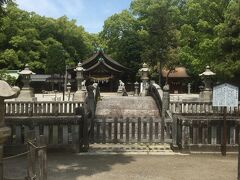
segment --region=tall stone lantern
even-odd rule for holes
[[[143,65],[141,69],[139,71],[141,78],[142,81],[140,91],[141,95],[143,96],[147,95],[148,83],[149,77],[148,77],[150,69],[148,67],[146,63],[143,63]]]
[[[16,99],[21,100],[26,100],[31,101],[34,96],[33,91],[33,90],[30,86],[31,76],[32,74],[36,74],[30,70],[28,64],[26,64],[24,70],[20,71],[19,73],[22,78],[23,86],[23,87],[20,92],[19,97]]]
[[[217,74],[211,71],[209,66],[206,66],[206,70],[202,73],[198,75],[203,79],[204,87],[202,94],[202,99],[205,101],[211,101],[212,99],[212,80],[215,75]]]
[[[0,179],[3,179],[3,169],[2,165],[3,151],[3,144],[7,137],[10,136],[11,132],[10,128],[6,127],[4,123],[5,108],[4,105],[4,99],[11,98],[12,98],[18,94],[20,90],[18,87],[15,87],[11,88],[7,82],[0,80]]]
[[[84,101],[86,96],[86,92],[82,90],[82,83],[84,79],[83,72],[86,70],[81,66],[83,65],[79,62],[75,70],[74,68],[74,71],[76,71],[77,88],[77,90],[75,94],[74,95],[74,101]]]

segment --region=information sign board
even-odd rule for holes
[[[231,85],[227,83],[225,83],[214,87],[213,90],[213,106],[224,107],[237,107],[238,105],[238,87]]]

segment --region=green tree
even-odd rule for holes
[[[47,73],[52,74],[63,74],[65,73],[66,59],[66,51],[65,53],[64,49],[60,43],[57,43],[50,45],[48,51],[47,57],[46,68]]]
[[[216,58],[214,62],[215,66],[215,69],[222,79],[235,78],[235,79],[239,78],[240,72],[240,9],[240,5],[239,1],[235,0],[232,0],[228,5],[226,10],[224,14],[224,22],[217,26],[216,30],[218,34],[216,35],[218,35],[217,39],[218,39],[221,55],[217,60]]]
[[[5,51],[0,54],[0,65],[2,68],[6,68],[15,69],[19,67],[20,65],[20,63],[16,52],[12,49],[6,49]]]
[[[219,29],[221,29],[222,23],[224,23],[225,19],[224,15],[229,4],[230,0],[204,0],[200,1],[196,0],[187,0],[183,7],[181,8],[182,20],[182,24],[180,28],[181,35],[180,36],[180,46],[181,46],[179,54],[180,60],[189,70],[190,74],[197,79],[199,74],[205,69],[206,65],[210,65],[215,71],[219,60],[222,59],[223,53],[219,47]]]
[[[127,67],[131,68],[132,72],[136,74],[141,65],[141,54],[143,47],[142,41],[139,33],[140,31],[140,27],[136,19],[129,11],[125,10],[118,14],[115,14],[107,19],[104,24],[104,26],[103,30],[100,34],[100,37],[104,45],[106,45],[106,52],[112,56],[115,59]]]
[[[172,49],[178,49],[178,37],[179,31],[178,33],[177,24],[178,18],[180,14],[176,1],[172,0],[134,0],[131,5],[131,9],[134,14],[138,19],[141,24],[143,35],[143,40],[145,47],[142,53],[142,57],[143,61],[148,62],[153,68],[159,66],[161,70],[163,66],[167,66],[168,63],[172,61],[170,55],[173,55],[173,52],[178,52]]]
[[[9,75],[8,75],[6,70],[0,70],[0,80],[3,80],[10,84],[12,86],[14,86],[16,81],[16,78]]]
[[[4,15],[0,20],[0,63],[1,67],[7,68],[9,69],[14,68],[18,69],[23,68],[26,63],[28,63],[33,71],[39,73],[46,73],[46,65],[49,47],[52,45],[52,41],[60,44],[64,51],[66,63],[70,65],[74,65],[81,59],[85,59],[92,53],[93,49],[92,43],[94,39],[91,34],[85,32],[84,28],[76,25],[76,20],[70,20],[64,16],[57,19],[49,18],[40,16],[33,12],[27,12],[19,9],[15,3],[9,2],[4,9]],[[11,58],[12,62],[8,63]]]

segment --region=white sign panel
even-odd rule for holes
[[[224,107],[224,106],[229,107],[237,107],[238,105],[238,87],[225,83],[226,84],[219,85],[214,87],[213,90],[213,106],[217,106]]]

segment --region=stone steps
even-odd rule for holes
[[[161,154],[172,155],[176,154],[171,149],[169,144],[91,144],[88,153],[106,154],[148,154]]]

